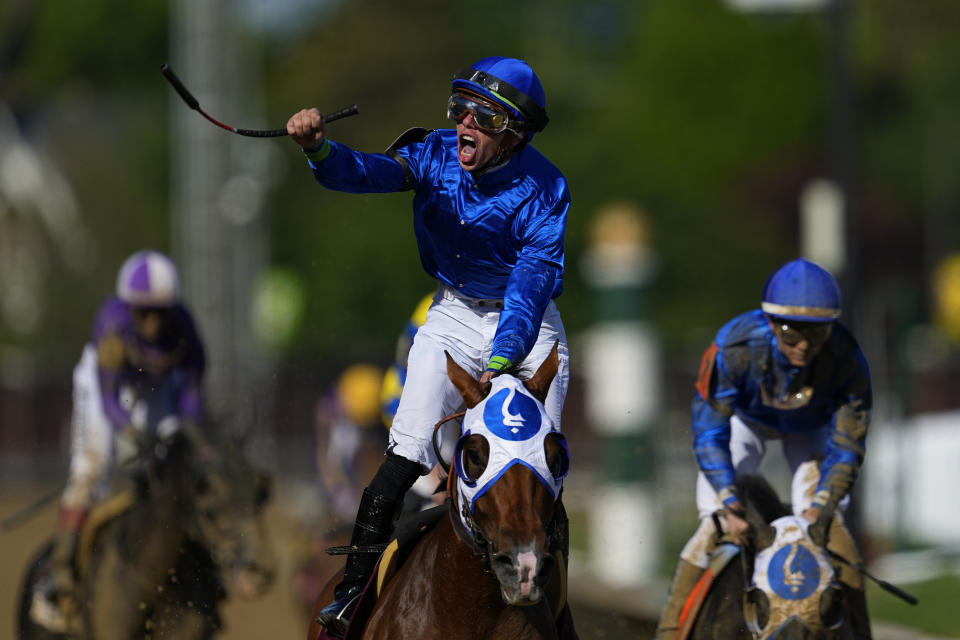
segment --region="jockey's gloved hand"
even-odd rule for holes
[[[815,521],[809,525],[807,532],[811,540],[817,545],[821,547],[826,547],[828,541],[828,537],[831,515],[824,511],[819,514]]]
[[[126,466],[138,459],[142,444],[141,432],[133,426],[126,426],[116,434],[115,441],[115,455],[116,463],[121,466]]]
[[[514,364],[506,358],[501,356],[493,356],[489,361],[479,380],[480,384],[485,384],[501,373],[508,372]]]

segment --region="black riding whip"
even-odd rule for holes
[[[831,550],[827,549],[828,554],[833,558],[845,564],[851,568],[857,571],[862,575],[872,580],[883,589],[912,605],[918,605],[918,598],[900,588],[871,574],[860,564],[854,563],[850,561]]]
[[[287,136],[289,132],[284,128],[280,129],[260,130],[237,128],[223,123],[213,118],[200,108],[198,101],[182,83],[166,62],[160,65],[161,72],[188,106],[199,113],[205,118],[219,127],[240,135],[250,137],[280,137]],[[353,104],[323,116],[325,122],[330,122],[357,114],[358,110],[357,104]]]

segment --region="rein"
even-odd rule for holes
[[[437,434],[441,426],[447,422],[454,419],[461,418],[465,416],[466,411],[462,411],[450,415],[437,422],[433,430],[432,443],[435,454],[439,463],[445,472],[450,473],[450,465],[443,460],[439,445],[437,443]],[[449,494],[449,482],[448,484],[448,496]]]

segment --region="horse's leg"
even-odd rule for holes
[[[111,539],[105,537],[104,543],[94,556],[85,579],[86,608],[87,612],[85,623],[87,635],[98,640],[125,640],[143,635],[142,622],[143,618],[136,583],[129,574],[129,568],[120,556],[117,547]]]
[[[53,633],[33,621],[30,613],[37,581],[44,571],[52,549],[52,545],[48,543],[36,554],[31,559],[21,585],[18,607],[18,640],[57,640],[63,638],[62,634]]]

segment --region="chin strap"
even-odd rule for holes
[[[498,148],[496,156],[482,168],[475,171],[474,174],[480,176],[494,171],[499,169],[509,162],[511,158],[522,150],[526,146],[527,142],[525,137],[521,136],[521,141],[516,145],[510,149],[506,149],[502,143]]]

